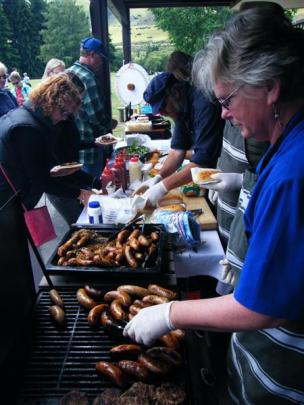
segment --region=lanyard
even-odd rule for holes
[[[269,163],[272,158],[274,155],[278,150],[280,146],[289,133],[298,125],[298,123],[304,119],[304,109],[302,109],[296,113],[291,119],[288,123],[281,136],[278,140],[268,151],[262,160],[258,171],[258,175],[261,175],[262,172]]]

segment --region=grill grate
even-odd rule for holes
[[[71,390],[83,391],[91,400],[99,394],[106,388],[114,386],[104,377],[98,376],[95,369],[95,363],[102,360],[110,361],[109,351],[111,347],[127,341],[125,339],[113,338],[102,328],[95,330],[91,329],[87,321],[87,311],[79,306],[76,297],[76,288],[59,290],[64,301],[67,321],[66,329],[62,331],[57,330],[51,322],[47,308],[52,304],[47,291],[41,290],[34,313],[34,323],[32,333],[32,348],[16,404],[21,405],[58,405],[58,400]],[[178,375],[179,383],[181,377]]]

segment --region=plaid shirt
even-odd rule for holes
[[[76,124],[80,133],[80,140],[86,143],[94,142],[95,138],[108,132],[109,122],[105,116],[104,110],[103,97],[101,90],[97,83],[95,74],[87,65],[77,61],[67,70],[71,71],[75,74],[82,80],[86,87],[86,91],[83,97],[81,106],[77,115],[75,118]],[[90,164],[95,164],[97,157],[97,152],[96,148],[87,148],[89,149],[80,150],[79,155],[79,159],[81,163]]]

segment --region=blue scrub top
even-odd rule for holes
[[[216,163],[221,151],[224,122],[221,118],[221,109],[219,103],[213,103],[206,99],[202,92],[194,87],[187,84],[186,89],[184,108],[177,120],[176,119],[171,145],[171,149],[184,150],[192,149],[194,152],[190,161],[204,167],[215,167]]]
[[[294,128],[285,134],[282,142],[266,166],[263,169],[263,163],[272,149],[270,149],[257,168],[258,180],[253,192],[244,217],[245,230],[249,239],[249,246],[239,282],[234,294],[235,299],[241,304],[253,311],[274,317],[300,321],[304,321],[304,302],[303,298],[304,276],[304,121],[302,117]]]

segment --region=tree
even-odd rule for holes
[[[201,7],[193,8],[156,8],[151,10],[155,18],[155,24],[161,29],[168,32],[170,41],[175,48],[191,54],[193,54],[201,48],[206,42],[213,31],[222,27],[227,19],[231,16],[231,11],[225,7]]]
[[[16,61],[17,56],[12,45],[12,33],[10,27],[9,22],[6,16],[2,5],[0,3],[0,48],[1,62],[5,64],[9,69],[12,67],[11,63],[15,61]]]
[[[44,68],[44,64],[39,57],[40,52],[40,48],[42,44],[42,36],[41,31],[45,23],[45,19],[44,15],[46,11],[46,0],[31,0],[32,27],[32,31],[31,34],[33,39],[32,44],[31,51],[31,55],[35,63],[33,70],[30,75],[35,77],[40,76]]]
[[[75,0],[53,0],[48,4],[45,16],[46,22],[45,27],[42,31],[43,44],[40,50],[40,57],[45,64],[49,59],[54,58],[62,59],[66,63],[66,67],[72,64],[75,60],[79,58],[79,44],[82,39],[90,35],[89,28],[89,20],[82,7],[76,5]]]

